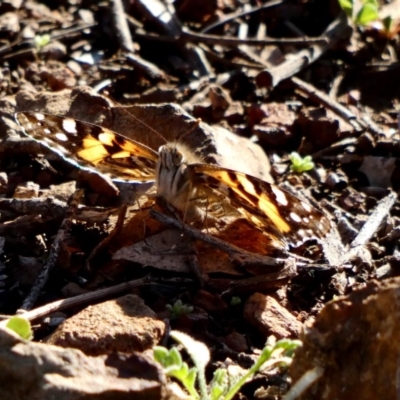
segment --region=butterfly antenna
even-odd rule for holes
[[[167,143],[167,140],[155,129],[149,125],[139,118],[134,115],[130,112],[124,108],[124,106],[112,98],[107,91],[105,91],[101,94],[103,95],[116,104],[125,112],[131,117],[143,126],[150,130],[150,131],[156,135],[166,143]]]
[[[200,124],[203,121],[199,118],[194,121],[194,122],[186,131],[175,140],[175,148],[178,142],[179,142],[185,137],[189,135],[198,128]]]

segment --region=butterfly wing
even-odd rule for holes
[[[190,164],[192,178],[197,182],[228,196],[232,204],[245,209],[247,213],[259,220],[268,232],[274,232],[278,237],[285,238],[292,246],[298,246],[307,239],[323,239],[331,229],[331,223],[324,214],[294,195],[262,180],[246,174],[216,166],[201,164]]]
[[[154,180],[154,173],[158,155],[155,151],[141,144],[103,127],[69,118],[34,112],[20,112],[15,114],[17,121],[27,135],[40,142],[53,151],[72,162],[77,166],[94,167],[101,173],[108,174],[115,178],[131,181],[149,181]]]

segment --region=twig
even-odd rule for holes
[[[350,245],[351,249],[365,245],[371,238],[379,228],[385,217],[386,218],[397,199],[397,193],[391,193],[380,201],[368,219],[365,223],[357,236]]]
[[[89,293],[87,293],[66,299],[56,301],[29,311],[19,310],[17,314],[31,321],[48,315],[57,311],[62,311],[76,306],[80,306],[84,304],[91,303],[104,299],[136,287],[149,283],[149,279],[146,277],[144,278],[130,281],[119,284],[109,288],[102,289]]]
[[[334,143],[327,147],[316,152],[312,154],[312,158],[315,159],[321,158],[325,156],[325,155],[335,151],[338,151],[351,145],[355,145],[357,143],[358,139],[354,137],[349,137],[351,138],[346,138]]]
[[[102,241],[95,247],[88,258],[86,262],[86,266],[89,271],[92,271],[96,269],[93,264],[95,260],[99,258],[99,257],[104,251],[110,243],[115,237],[117,235],[122,231],[124,224],[126,214],[127,210],[127,206],[125,205],[120,208],[118,216],[117,222],[112,232]]]
[[[88,29],[98,27],[98,23],[87,23],[80,25],[71,27],[60,30],[55,30],[51,32],[51,40],[58,40],[77,32]]]
[[[131,35],[129,29],[124,10],[123,5],[121,0],[110,0],[111,6],[114,25],[114,29],[116,29],[118,38],[120,43],[121,49],[129,53],[134,53],[134,47]]]
[[[154,64],[145,60],[144,60],[136,55],[131,53],[127,54],[126,55],[126,59],[127,63],[131,65],[135,68],[140,70],[147,76],[152,79],[157,80],[164,80],[165,78],[165,73],[161,70]]]
[[[397,193],[392,192],[387,196],[379,202],[377,206],[363,226],[357,236],[350,245],[350,250],[343,256],[341,260],[341,264],[344,264],[350,260],[357,256],[357,254],[368,242],[375,233],[376,233],[384,219],[386,218],[397,199]]]
[[[189,267],[191,271],[195,276],[198,283],[199,283],[200,287],[204,287],[205,282],[208,281],[208,275],[204,273],[201,269],[199,265],[195,244],[192,239],[189,245],[191,253],[188,258],[189,263]]]
[[[285,0],[274,0],[276,1],[271,1],[267,4],[245,10],[240,10],[224,16],[221,20],[211,24],[205,27],[201,32],[206,33],[218,27],[229,23],[234,20],[245,17],[252,14],[263,11],[270,8],[280,5],[283,5],[285,2]]]
[[[70,228],[71,224],[71,218],[76,212],[78,205],[78,200],[82,195],[83,191],[79,190],[72,196],[67,214],[60,227],[52,245],[48,259],[41,272],[37,278],[28,295],[22,304],[21,309],[26,310],[30,310],[36,301],[47,281],[50,273],[56,264],[61,244],[64,240],[67,232]]]
[[[64,202],[51,197],[42,198],[24,199],[0,199],[0,210],[6,211],[10,211],[14,213],[28,215],[28,214],[45,215],[50,215],[54,218],[60,218],[64,217],[68,205]]]
[[[364,123],[358,119],[351,111],[342,105],[332,99],[326,94],[318,90],[313,86],[303,81],[296,77],[292,77],[291,81],[296,87],[300,92],[307,95],[307,97],[332,110],[332,111],[352,125],[354,129],[358,132],[364,131],[366,127]]]
[[[283,268],[286,264],[286,259],[275,258],[267,256],[263,256],[252,253],[235,246],[215,237],[202,232],[189,226],[185,225],[184,227],[184,231],[192,236],[192,237],[214,246],[228,253],[234,260],[253,265],[264,265],[268,267],[273,267],[279,269]],[[177,229],[182,230],[182,222],[167,216],[151,208],[150,212],[150,216],[166,225]]]
[[[351,29],[348,24],[346,15],[342,12],[337,19],[332,23],[328,27],[319,40],[314,42],[308,42],[311,46],[296,53],[290,54],[291,58],[274,67],[266,69],[258,74],[256,78],[257,85],[261,87],[274,87],[281,81],[294,75],[305,67],[311,64],[336,43],[340,39],[349,35]],[[305,39],[297,39],[301,41]]]
[[[256,46],[274,44],[281,44],[294,45],[305,44],[303,45],[317,44],[322,45],[327,43],[326,37],[308,38],[310,37],[302,38],[279,38],[281,39],[274,38],[256,39],[252,38],[240,39],[235,37],[231,37],[207,34],[196,33],[183,28],[180,39],[190,42],[199,42],[229,46],[237,46],[243,44]]]
[[[237,293],[244,292],[248,292],[251,290],[255,291],[260,290],[267,288],[275,287],[280,283],[282,286],[282,281],[292,278],[297,275],[295,259],[291,259],[291,261],[286,263],[285,267],[278,271],[273,272],[266,274],[238,280],[232,280],[230,284],[230,288],[222,293],[223,296],[230,296]]]
[[[64,217],[67,210],[67,203],[56,199],[52,197],[38,197],[40,198],[24,199],[0,199],[0,209],[4,214],[7,213],[21,214],[25,216],[32,214],[35,216],[39,215],[43,216],[50,216],[52,220]],[[94,207],[79,205],[74,218],[80,221],[86,221],[100,223],[117,212],[117,208],[112,208]]]
[[[248,62],[242,61],[240,62],[231,60],[226,58],[225,56],[218,54],[210,49],[209,47],[204,44],[200,44],[201,49],[202,49],[209,59],[214,60],[221,64],[226,65],[233,68],[239,68],[260,69],[264,69],[265,67],[265,63],[259,64]]]
[[[198,71],[199,76],[213,76],[213,70],[206,59],[202,50],[198,47],[185,46],[186,43],[176,39],[181,37],[182,27],[178,18],[177,18],[172,5],[166,5],[165,2],[158,0],[147,1],[143,0],[137,0],[135,4],[138,10],[148,19],[154,22],[166,35],[164,38],[168,40],[175,45],[177,44],[181,46],[181,51],[185,54],[185,58],[192,68],[192,69]]]
[[[44,232],[49,223],[54,220],[52,217],[44,217],[40,215],[25,215],[14,219],[16,220],[8,222],[5,224],[0,224],[0,236],[18,236],[23,235],[36,234]]]
[[[180,22],[175,13],[172,5],[160,0],[136,0],[134,4],[137,10],[143,15],[145,19],[153,22],[167,37],[171,38],[175,38],[179,36],[182,28]]]

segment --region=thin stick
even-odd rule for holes
[[[308,98],[309,98],[330,109],[353,126],[354,129],[358,132],[365,130],[365,125],[347,108],[332,99],[326,94],[318,90],[313,86],[307,83],[296,77],[292,77],[291,80],[298,90],[302,93],[306,94]]]
[[[183,29],[181,37],[183,40],[191,42],[201,42],[211,44],[215,44],[229,46],[237,46],[243,44],[256,46],[272,44],[278,44],[297,45],[302,44],[306,45],[315,44],[326,44],[327,42],[326,37],[318,37],[312,38],[308,37],[302,38],[279,38],[281,39],[274,38],[256,39],[252,38],[240,39],[235,37],[231,37],[207,34],[193,32],[186,29]]]
[[[45,285],[47,283],[50,272],[54,269],[57,261],[60,248],[72,223],[71,218],[75,213],[78,207],[78,202],[83,193],[80,189],[71,198],[69,210],[60,227],[52,245],[48,259],[41,272],[37,278],[28,295],[22,304],[21,309],[26,310],[30,310],[33,306]]]
[[[144,285],[149,283],[149,280],[146,276],[145,278],[129,281],[107,288],[88,293],[83,294],[66,299],[56,301],[29,311],[19,310],[17,314],[31,321],[48,315],[57,311],[63,311],[73,307],[96,302],[101,300],[129,290],[136,287]]]
[[[201,32],[206,33],[218,27],[226,24],[237,19],[242,18],[255,13],[260,12],[265,10],[279,5],[282,5],[286,2],[283,0],[274,0],[276,1],[271,1],[267,4],[262,5],[257,7],[250,8],[245,10],[241,10],[226,15],[220,20],[205,27]]]
[[[252,253],[235,246],[213,236],[205,234],[203,232],[186,225],[184,227],[185,232],[191,235],[191,236],[204,242],[212,245],[228,253],[234,260],[254,265],[264,265],[269,267],[282,268],[286,265],[286,259],[275,258],[267,256],[263,256]],[[175,219],[167,216],[153,209],[150,212],[150,216],[168,226],[181,230],[182,228],[182,223]]]
[[[114,27],[116,29],[121,48],[122,50],[130,53],[134,53],[134,47],[131,35],[129,29],[122,2],[121,0],[111,0],[110,2],[111,4]]]

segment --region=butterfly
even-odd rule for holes
[[[17,121],[27,135],[40,142],[63,157],[83,167],[95,168],[99,172],[120,180],[133,181],[155,182],[157,195],[184,215],[185,221],[202,221],[210,214],[218,215],[223,210],[233,210],[270,237],[276,248],[296,247],[309,239],[323,240],[331,230],[331,223],[325,215],[307,202],[284,190],[275,185],[241,172],[202,162],[193,152],[181,143],[169,143],[160,147],[158,152],[142,144],[103,127],[70,118],[34,112],[20,112],[15,114]]]

